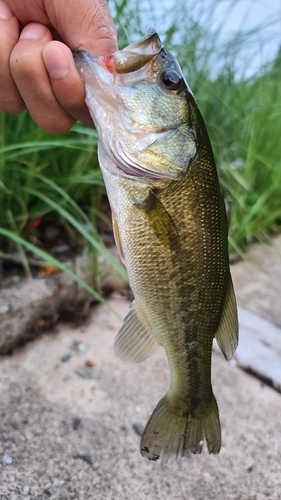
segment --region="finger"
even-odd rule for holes
[[[7,0],[14,10],[15,15],[23,25],[35,21],[55,29],[61,39],[73,49],[83,48],[89,51],[102,55],[112,54],[117,48],[117,41],[116,30],[107,4],[107,0],[85,0],[81,1],[73,0],[36,0],[24,1]]]
[[[55,94],[57,100],[60,104],[71,116],[89,126],[93,127],[93,122],[89,114],[88,109],[84,102],[85,94],[85,88],[74,62],[70,49],[63,43],[55,41],[51,41],[44,46],[42,53],[43,60],[47,69],[54,94]]]
[[[36,23],[31,23],[22,30],[21,35],[11,54],[10,65],[12,75],[24,102],[35,122],[42,128],[50,133],[60,133],[69,130],[75,121],[61,106],[55,97],[42,56],[42,50],[45,44],[52,39],[51,33],[46,26]]]
[[[68,0],[66,9],[65,0],[44,0],[46,11],[52,24],[62,38],[72,49],[82,48],[100,55],[105,55],[112,54],[117,48],[117,39],[116,30],[107,4],[107,0],[84,0],[83,3],[76,0]]]
[[[19,29],[18,22],[11,9],[4,1],[0,0],[0,48],[1,46],[0,55],[0,109],[7,113],[16,113],[25,109],[25,105],[11,75],[9,64],[10,56],[11,52],[19,37]]]

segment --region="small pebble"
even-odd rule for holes
[[[87,347],[85,343],[81,342],[79,344],[78,342],[77,348],[79,352],[83,353],[87,351]]]
[[[3,462],[8,465],[11,465],[13,462],[12,456],[11,458],[8,454],[5,454],[3,457]]]
[[[138,423],[134,423],[132,426],[135,432],[140,436],[142,436],[144,431],[144,426],[142,424]]]
[[[73,458],[77,459],[81,459],[87,463],[92,466],[93,464],[92,459],[90,454],[76,454],[78,455],[74,455]]]
[[[71,353],[67,353],[65,354],[62,356],[61,356],[60,360],[63,362],[67,362],[72,356],[72,354]]]
[[[82,378],[87,379],[97,379],[97,380],[101,378],[100,375],[98,375],[93,367],[92,368],[90,367],[81,365],[76,369],[76,373]]]
[[[43,494],[47,496],[51,496],[51,492],[47,489],[44,489],[43,492]]]
[[[5,313],[9,310],[9,306],[7,305],[4,305],[0,306],[0,314],[4,314]]]
[[[88,360],[85,362],[85,366],[88,367],[92,368],[94,365],[94,363],[92,361]]]
[[[72,426],[73,430],[77,430],[80,426],[81,422],[81,419],[77,417],[73,418],[72,422]]]
[[[67,374],[63,376],[63,381],[67,381],[71,380],[72,376],[68,374]]]
[[[58,245],[54,247],[53,246],[53,251],[57,253],[61,253],[66,252],[70,250],[70,246],[67,244],[60,244],[62,245]]]

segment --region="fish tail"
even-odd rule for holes
[[[211,402],[206,413],[200,417],[180,414],[173,404],[173,400],[168,393],[159,402],[148,422],[142,437],[141,444],[141,455],[149,459],[155,461],[161,457],[162,462],[167,462],[171,457],[175,458],[193,453],[196,454],[201,453],[204,441],[206,439],[209,453],[219,453],[221,445],[221,433],[218,407],[213,393]]]

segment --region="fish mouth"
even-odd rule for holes
[[[125,146],[115,130],[114,134],[110,129],[114,128],[118,103],[118,88],[123,85],[131,87],[140,80],[152,81],[156,69],[162,65],[164,47],[156,31],[152,28],[141,40],[133,43],[122,50],[118,50],[111,55],[101,56],[82,50],[72,50],[73,56],[77,68],[85,84],[86,92],[85,100],[99,135],[99,148],[102,143],[104,151],[111,160],[108,164],[107,169],[121,176],[139,181],[168,179],[177,180],[180,175],[180,170],[160,171],[144,160],[140,164],[137,149]],[[170,128],[153,128],[149,131],[141,132],[129,129],[128,125],[123,124],[124,131],[134,137],[137,143],[142,143],[143,151],[162,139],[171,132]],[[160,61],[156,60],[160,55]]]
[[[83,81],[88,73],[89,77],[91,75],[93,70],[92,71],[93,66],[100,65],[100,61],[103,57],[87,51],[86,50],[74,49],[72,52],[73,58],[76,65],[76,66],[81,74]],[[86,69],[89,68],[88,70]]]
[[[92,66],[96,64],[103,67],[113,74],[124,74],[136,71],[144,66],[159,54],[163,46],[159,37],[154,28],[151,28],[145,36],[140,40],[133,43],[124,49],[115,51],[112,55],[105,56],[101,56],[82,50],[72,50],[73,57],[76,65],[82,75],[85,73],[85,64]]]

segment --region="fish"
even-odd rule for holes
[[[150,418],[142,435],[140,449],[142,456],[154,461],[160,459],[164,462],[201,452],[206,440],[209,453],[219,454],[221,446],[221,433],[219,413],[211,382],[212,345],[214,337],[227,360],[232,356],[238,344],[238,326],[236,301],[229,266],[228,243],[228,224],[213,153],[206,127],[192,93],[177,60],[162,43],[156,31],[151,28],[142,39],[108,56],[100,56],[81,50],[73,51],[75,63],[85,84],[85,100],[98,133],[98,156],[112,212],[113,231],[120,258],[126,267],[134,300],[115,341],[115,354],[126,362],[140,363],[152,355],[160,345],[164,348],[170,368],[171,380],[169,390],[158,403]]]

